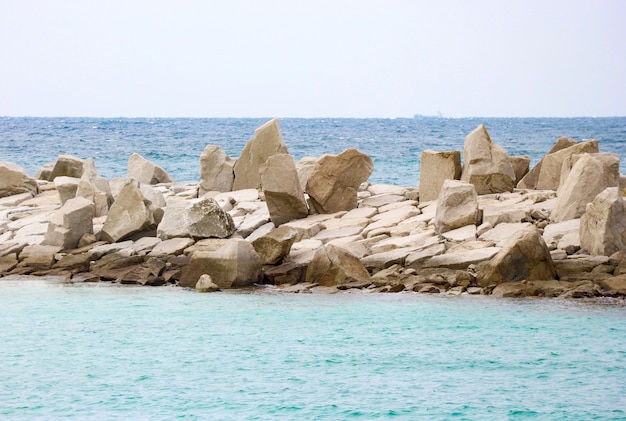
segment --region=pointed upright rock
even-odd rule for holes
[[[201,179],[199,187],[199,197],[210,191],[228,192],[232,190],[234,179],[234,166],[236,161],[228,156],[219,146],[213,145],[207,145],[200,156],[200,173]]]
[[[484,125],[483,123],[467,135],[464,142],[464,165],[461,180],[474,185],[479,195],[514,191],[516,177],[508,154],[503,148],[492,141]]]
[[[602,255],[609,256],[614,253],[620,251],[626,251],[626,214],[624,200],[619,191],[618,187],[609,187],[596,196],[593,201],[586,206],[586,211],[580,219],[580,237],[581,247],[585,249],[592,255]]]
[[[134,152],[129,158],[127,166],[127,173],[128,178],[133,178],[144,184],[150,184],[169,183],[174,181],[164,169],[151,162],[139,154]]]
[[[256,129],[254,137],[249,140],[241,153],[234,166],[234,173],[235,177],[233,185],[233,190],[239,190],[251,188],[260,189],[261,185],[260,168],[267,160],[271,156],[278,154],[287,154],[288,150],[280,131],[279,121],[276,119],[272,119]]]
[[[308,210],[303,192],[299,181],[294,159],[290,154],[278,154],[270,157],[261,167],[260,171],[262,183],[262,187],[269,212],[271,221],[277,226],[295,219],[305,218],[308,214]]]
[[[146,200],[140,190],[138,181],[131,178],[126,181],[117,198],[110,208],[108,213],[100,235],[103,240],[113,243],[125,238],[135,233],[157,227],[150,206],[150,202]]]

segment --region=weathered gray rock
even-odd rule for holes
[[[468,134],[464,142],[464,165],[461,180],[474,185],[479,195],[513,191],[515,184],[515,174],[509,157],[507,153],[503,148],[492,141],[484,125],[482,124]]]
[[[141,193],[138,181],[134,179],[128,179],[122,188],[117,198],[110,208],[103,226],[100,236],[104,241],[115,242],[126,238],[135,233],[155,228],[156,224],[148,202]]]
[[[234,233],[236,228],[230,215],[222,209],[214,199],[205,198],[190,201],[184,210],[182,217],[186,225],[191,236],[195,238],[224,238],[228,237]]]
[[[51,216],[46,236],[44,242],[47,245],[58,246],[66,250],[75,248],[83,235],[93,233],[93,219],[95,210],[93,202],[81,197],[67,200],[63,206]]]
[[[294,160],[292,156],[287,154],[277,154],[268,158],[266,162],[261,166],[260,171],[262,186],[270,216],[271,221],[277,226],[295,219],[305,218],[308,214],[308,209],[302,189],[299,180]]]
[[[216,292],[221,290],[219,286],[213,282],[210,276],[206,274],[202,274],[198,280],[195,286],[196,291],[204,293],[212,292]]]
[[[353,148],[349,148],[338,155],[324,155],[320,157],[307,183],[306,190],[311,199],[311,204],[318,213],[332,213],[357,208],[357,191],[361,183],[367,180],[373,171],[373,161],[368,156]]]
[[[234,167],[236,160],[231,158],[219,147],[215,145],[207,145],[200,156],[200,175],[201,179],[199,187],[199,195],[201,196],[210,191],[228,192],[232,190],[234,179]]]
[[[194,251],[188,263],[183,269],[179,285],[185,287],[194,288],[201,275],[206,274],[210,276],[213,282],[221,288],[233,288],[249,286],[259,281],[261,274],[261,260],[251,244],[245,240],[233,239],[227,241],[225,245],[214,251]]]
[[[148,256],[160,257],[161,256],[173,256],[182,254],[184,250],[194,244],[194,240],[190,238],[171,238],[162,241],[155,246],[148,254]]]
[[[478,198],[474,185],[465,182],[453,180],[445,180],[439,196],[437,200],[437,208],[434,221],[434,225],[437,232],[441,233],[472,224],[477,224],[479,215],[478,206]]]
[[[535,227],[531,226],[514,232],[498,253],[490,261],[481,263],[476,266],[478,286],[496,285],[505,282],[544,280],[556,279],[556,270],[549,251],[542,237]]]
[[[55,177],[64,176],[76,178],[81,178],[83,173],[84,160],[74,156],[68,155],[60,155],[55,162],[53,168],[49,177],[48,181],[54,181]]]
[[[342,248],[329,244],[318,249],[308,267],[306,275],[306,283],[316,283],[322,286],[333,286],[343,284],[350,282],[366,282],[370,280],[370,274],[358,258]]]
[[[80,179],[72,177],[63,176],[59,176],[54,179],[54,183],[58,192],[60,198],[61,204],[67,203],[67,200],[75,198],[79,183]]]
[[[129,158],[127,165],[127,177],[136,179],[139,183],[146,184],[170,183],[174,181],[164,169],[151,162],[139,154],[134,152]]]
[[[294,228],[286,226],[282,226],[275,229],[263,236],[254,240],[252,244],[254,248],[261,258],[263,264],[275,264],[279,262],[284,258],[289,255],[292,246],[298,235],[298,231]]]
[[[608,187],[616,187],[619,182],[619,156],[612,154],[582,154],[572,168],[566,179],[558,190],[556,203],[551,213],[551,220],[557,222],[578,218],[585,212],[587,204],[591,202],[598,194]]]
[[[247,143],[234,166],[235,179],[233,185],[233,190],[239,190],[252,188],[257,189],[261,188],[260,168],[267,160],[271,156],[278,154],[287,154],[288,150],[280,131],[279,121],[276,119],[272,119],[255,130],[255,135]]]
[[[37,181],[30,177],[23,168],[14,163],[8,162],[0,162],[0,197],[5,197],[25,193],[29,193],[36,195],[39,191]]]
[[[461,155],[460,151],[439,152],[428,149],[422,152],[421,157],[420,171],[419,194],[420,202],[425,202],[437,199],[445,180],[450,179],[457,180],[460,178],[462,170],[461,161]]]
[[[586,206],[586,211],[580,219],[580,246],[593,255],[602,255],[609,256],[618,251],[626,251],[626,213],[623,199],[619,191],[618,187],[609,187],[596,196],[593,201]]]
[[[498,285],[494,288],[491,295],[495,297],[502,298],[513,298],[534,297],[539,295],[540,291],[539,289],[531,284],[526,283],[522,282],[506,282]]]

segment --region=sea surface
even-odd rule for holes
[[[533,165],[549,150],[559,137],[565,136],[579,140],[599,139],[601,152],[616,152],[621,158],[621,173],[626,173],[626,117],[595,118],[456,118],[421,117],[390,119],[280,119],[281,131],[290,153],[298,160],[306,156],[318,157],[326,153],[337,154],[350,147],[354,147],[371,156],[375,166],[370,182],[407,186],[419,185],[420,157],[422,150],[431,149],[439,151],[462,150],[464,137],[481,123],[485,125],[493,141],[505,148],[510,155],[528,155]],[[125,177],[128,157],[135,151],[161,166],[177,181],[199,181],[199,155],[208,144],[218,145],[232,157],[238,157],[245,144],[253,136],[254,130],[269,119],[139,118],[40,118],[0,117],[0,161],[16,162],[33,175],[41,165],[55,160],[58,155],[69,154],[82,158],[93,157],[100,172],[105,178]]]
[[[166,420],[177,419],[230,420],[349,420],[353,419],[444,420],[626,420],[626,313],[622,304],[611,301],[570,301],[554,299],[498,299],[482,296],[434,296],[412,293],[390,294],[281,294],[270,288],[260,291],[201,294],[175,287],[152,288],[103,284],[67,284],[39,281],[0,280],[0,419],[19,420],[75,419],[80,420]]]

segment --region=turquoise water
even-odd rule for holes
[[[151,288],[100,284],[78,285],[33,281],[1,280],[0,285],[0,419],[29,420],[72,418],[81,420],[122,419],[221,419],[225,420],[338,419],[553,419],[557,420],[626,419],[626,311],[622,303],[551,300],[513,300],[466,296],[460,297],[407,294],[375,294],[301,295],[279,294],[270,289],[261,292],[200,294],[175,287]]]
[[[462,150],[464,137],[481,123],[485,124],[493,141],[504,147],[510,155],[529,155],[534,165],[550,148],[560,136],[568,136],[578,140],[599,139],[601,151],[617,153],[621,158],[621,172],[626,174],[626,117],[592,118],[460,118],[456,119],[424,117],[411,119],[304,119],[292,118],[280,119],[281,130],[290,153],[297,159],[307,156],[318,157],[326,153],[336,154],[350,147],[355,147],[372,157],[375,167],[370,181],[411,187],[419,183],[421,151],[429,148],[439,151]],[[0,117],[0,161],[16,162],[33,175],[41,165],[55,160],[58,155],[69,154],[83,158],[94,157],[99,172],[106,178],[125,177],[128,157],[135,151],[161,166],[177,181],[199,181],[199,156],[207,144],[217,144],[232,157],[237,157],[247,141],[267,119],[134,118],[107,119],[101,118],[46,118]]]

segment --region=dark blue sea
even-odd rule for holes
[[[280,119],[281,130],[290,153],[297,159],[307,156],[318,157],[326,153],[336,154],[350,147],[354,147],[371,156],[375,166],[370,182],[413,187],[419,183],[420,154],[424,150],[462,150],[464,137],[481,123],[485,124],[492,140],[505,148],[510,155],[529,155],[533,165],[546,153],[559,137],[565,136],[579,140],[599,139],[601,152],[615,152],[622,158],[621,172],[626,174],[626,117],[599,118],[458,118],[419,117],[407,119]],[[207,144],[219,145],[232,157],[238,157],[246,142],[254,135],[254,130],[269,119],[128,118],[112,119],[90,118],[28,118],[0,117],[0,160],[18,163],[32,175],[43,164],[54,161],[59,154],[71,154],[81,158],[94,157],[99,172],[106,178],[125,176],[127,159],[133,152],[137,152],[163,167],[177,181],[199,181],[199,156]]]
[[[496,299],[483,296],[435,296],[411,293],[391,294],[281,294],[270,288],[249,292],[200,293],[175,287],[142,287],[101,284],[63,284],[47,278],[37,281],[0,278],[0,420],[378,420],[626,420],[626,307],[623,300]],[[529,155],[535,164],[560,136],[600,140],[601,151],[618,153],[622,159],[621,173],[625,173],[626,117],[559,119],[281,119],[281,128],[289,150],[298,159],[355,147],[372,156],[375,166],[371,182],[404,185],[418,185],[420,153],[423,149],[462,150],[464,136],[483,122],[494,140],[512,155]],[[0,118],[0,160],[17,162],[31,173],[61,153],[93,158],[104,177],[125,176],[127,158],[136,151],[163,166],[178,182],[199,180],[199,155],[207,144],[217,144],[235,158],[264,119],[106,119],[84,118]]]

